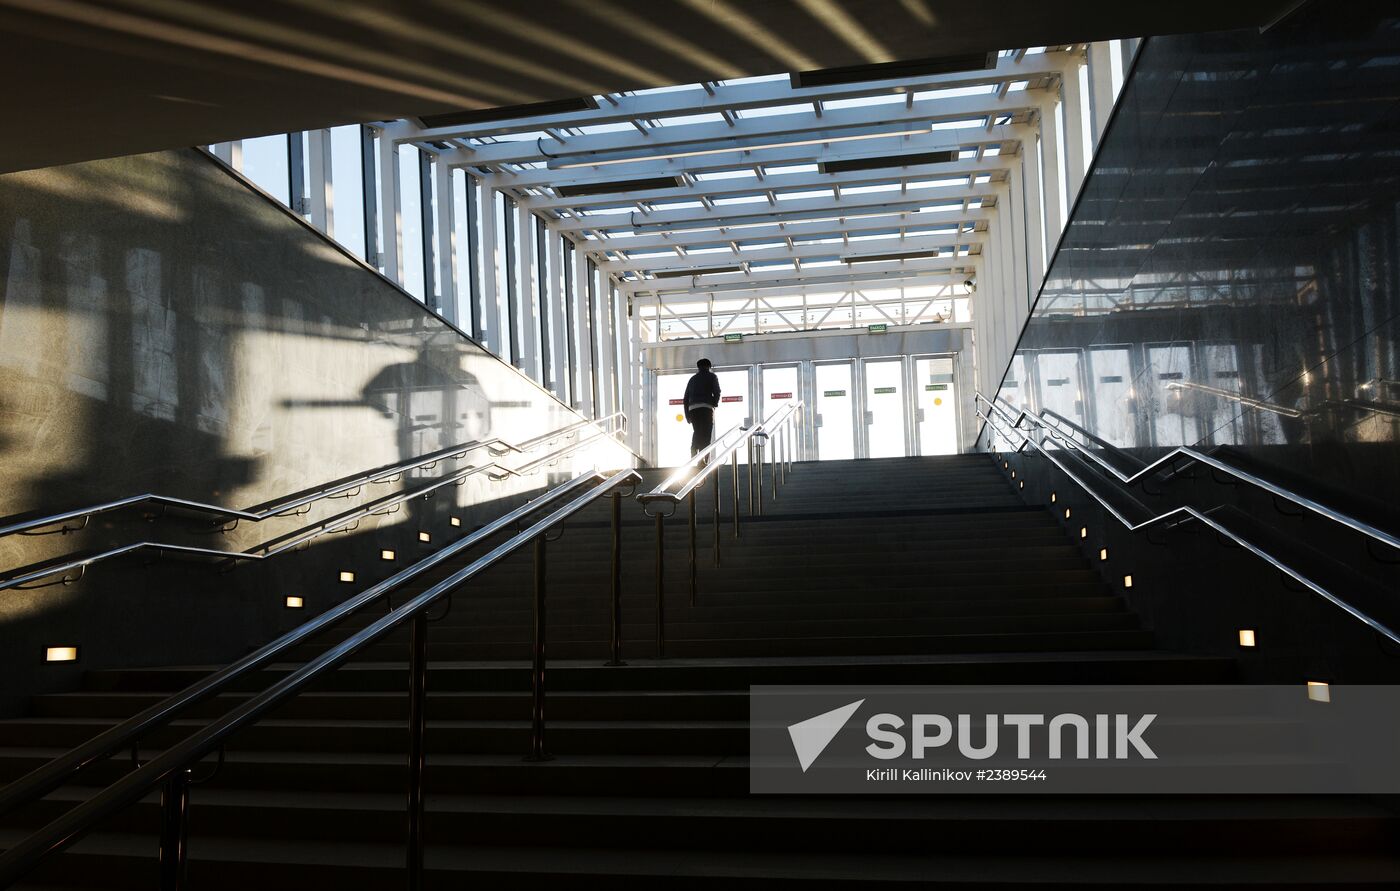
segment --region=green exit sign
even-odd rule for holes
[[[882,334],[887,332],[887,323],[875,323],[868,325],[868,333],[875,334]]]
[[[743,333],[724,334],[724,342],[729,343],[733,343],[742,342],[743,337]]]
[[[926,391],[946,391],[948,384],[929,384],[925,386]]]

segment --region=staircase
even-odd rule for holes
[[[698,597],[691,605],[684,512],[667,522],[666,660],[656,660],[654,528],[632,504],[624,505],[624,667],[608,667],[610,526],[603,506],[548,545],[549,762],[527,763],[533,567],[528,549],[457,594],[451,611],[431,627],[428,747],[428,886],[454,888],[494,881],[603,880],[613,887],[819,883],[839,887],[911,883],[948,885],[1387,884],[1400,881],[1395,815],[1373,802],[1322,798],[758,797],[747,793],[747,687],[752,684],[1208,683],[1232,680],[1231,660],[1165,654],[1044,509],[1024,507],[986,455],[797,464],[775,503],[733,540],[727,472],[723,473],[722,567],[712,566],[711,490],[700,497]],[[401,633],[236,739],[221,770],[193,791],[190,879],[194,889],[294,888],[381,889],[403,886],[407,637]],[[90,671],[81,691],[36,697],[29,717],[0,723],[0,781],[7,781],[201,676],[207,666]],[[158,810],[155,795],[45,865],[27,888],[152,888]],[[33,807],[0,820],[1,848],[130,768],[115,759]],[[289,663],[202,707],[201,716],[215,715],[292,667]],[[147,742],[152,751],[189,732],[198,716]],[[296,654],[309,657],[346,634],[344,630]]]

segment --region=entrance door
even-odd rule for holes
[[[715,438],[719,437],[737,425],[754,423],[755,419],[750,396],[750,367],[715,370],[721,389],[721,403],[715,414]],[[741,450],[738,459],[741,463],[746,462],[746,450]]]
[[[1085,426],[1084,408],[1081,386],[1081,374],[1080,353],[1079,350],[1047,351],[1036,354],[1040,388],[1040,405],[1042,409],[1053,411],[1063,419],[1081,427]]]
[[[1198,418],[1193,409],[1200,403],[1180,384],[1192,382],[1195,377],[1192,365],[1192,350],[1189,344],[1150,344],[1145,348],[1152,399],[1153,420],[1152,424],[1153,446],[1170,447],[1195,444],[1200,436]]]
[[[656,377],[656,462],[658,467],[674,467],[685,463],[690,455],[691,428],[684,418],[683,399],[686,385],[690,377],[690,373],[658,373]]]
[[[853,366],[850,361],[815,365],[816,440],[818,460],[842,460],[855,458],[855,414],[853,390]]]
[[[907,455],[905,443],[905,383],[903,379],[903,359],[863,360],[863,368],[867,454],[868,458],[903,457]]]
[[[916,358],[914,383],[917,412],[919,454],[924,456],[954,454],[959,452],[957,402],[954,375],[954,360],[950,357]]]

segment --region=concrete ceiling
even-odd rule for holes
[[[558,100],[594,94],[794,71],[894,62],[1008,48],[1262,25],[1295,4],[1286,0],[1175,0],[1169,3],[893,0],[263,0],[0,0],[0,76],[5,84],[6,137],[0,143],[0,172],[295,130]]]

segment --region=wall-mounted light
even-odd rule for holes
[[[355,580],[355,573],[352,571],[340,571],[338,577],[339,581],[345,583],[353,583]]]
[[[1057,493],[1053,492],[1050,495],[1050,503],[1056,503],[1057,499]]]
[[[78,657],[78,648],[75,646],[59,646],[45,648],[45,662],[69,662],[76,661]]]
[[[1133,587],[1133,577],[1130,575],[1125,575],[1123,578],[1123,584],[1125,589]]]
[[[1330,702],[1330,690],[1329,686],[1326,682],[1312,681],[1307,681],[1307,687],[1308,699],[1313,701],[1322,702]]]
[[[1088,533],[1087,527],[1081,527],[1080,536],[1081,540],[1087,539],[1087,531]]]
[[[1099,560],[1102,562],[1107,561],[1108,557],[1108,549],[1104,548],[1099,551]]]
[[[1024,489],[1024,481],[1020,481],[1017,486],[1021,489]]]
[[[1009,468],[1009,462],[1007,461],[1003,461],[1003,465],[1004,469]]]
[[[1016,471],[1011,471],[1011,475],[1010,473],[1012,479],[1015,479],[1017,475]]]
[[[425,531],[420,531],[418,534],[418,541],[426,543],[431,541],[431,534]]]
[[[1065,508],[1064,513],[1064,518],[1068,520],[1071,516],[1071,508]]]
[[[461,527],[461,519],[458,517],[452,516],[454,517],[450,517],[450,525],[454,527]]]
[[[395,558],[395,552],[390,549],[383,549],[380,553],[381,560],[388,561],[393,561]]]
[[[1239,629],[1238,634],[1239,645],[1242,647],[1252,648],[1256,645],[1254,629]]]
[[[304,607],[304,599],[299,596],[285,596],[285,606],[288,608],[299,609]]]

